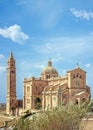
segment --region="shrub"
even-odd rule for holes
[[[53,111],[47,111],[43,113],[41,113],[37,116],[33,116],[32,120],[25,119],[21,118],[17,123],[17,125],[16,125],[14,130],[79,130],[79,128],[82,118],[85,116],[88,109],[87,108],[84,104],[76,105],[70,105],[70,104],[65,106],[59,107],[58,108],[51,110]]]

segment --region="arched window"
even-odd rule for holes
[[[12,100],[12,104],[14,102],[13,98]]]
[[[27,87],[27,93],[31,92],[30,91],[30,87],[28,85]]]
[[[77,78],[78,76],[78,72],[76,76]]]
[[[42,102],[40,98],[39,97],[35,97],[34,104],[35,105],[35,109],[40,109],[42,106]]]
[[[80,79],[82,77],[80,74]]]
[[[82,103],[83,103],[87,100],[85,98],[82,98]]]
[[[75,77],[75,73],[73,76],[73,80]]]
[[[36,90],[38,90],[38,87],[36,85]]]

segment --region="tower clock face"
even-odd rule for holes
[[[80,82],[78,81],[76,81],[76,86],[79,86],[80,84]]]

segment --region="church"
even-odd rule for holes
[[[34,77],[28,78],[24,78],[23,85],[24,83],[23,89],[24,93],[23,98],[22,100],[18,100],[16,96],[16,69],[15,60],[13,56],[12,51],[11,53],[7,63],[7,87],[6,106],[6,113],[9,114],[14,113],[20,109],[18,108],[22,108],[23,111],[39,109],[45,110],[49,109],[50,110],[58,106],[65,105],[68,103],[78,104],[81,103],[85,102],[87,99],[91,97],[90,88],[87,84],[86,86],[86,72],[78,66],[75,68],[71,70],[67,71],[66,75],[64,76],[60,76],[55,68],[53,67],[52,62],[53,61],[49,60],[47,65],[45,69],[41,72],[41,74],[39,78]]]

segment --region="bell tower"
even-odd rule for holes
[[[15,60],[14,60],[12,52],[11,51],[10,56],[7,63],[7,89],[6,104],[6,114],[15,114],[16,106],[16,71]]]

